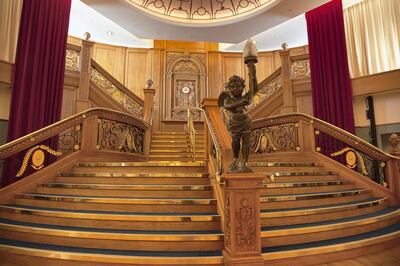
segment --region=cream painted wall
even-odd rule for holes
[[[400,123],[400,90],[398,91],[389,92],[385,93],[373,94],[374,105],[376,125],[380,125]],[[366,119],[366,109],[365,96],[358,96],[353,99],[353,108],[355,119],[355,123],[356,127],[360,127],[369,126],[369,120]]]

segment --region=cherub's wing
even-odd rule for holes
[[[225,91],[222,91],[218,98],[218,105],[219,107],[223,107],[224,106],[224,102],[227,97],[229,97],[229,93]]]

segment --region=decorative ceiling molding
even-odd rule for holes
[[[261,12],[281,0],[125,0],[126,3],[148,14],[174,22],[189,23],[194,25],[199,24],[203,26],[208,24],[213,26],[214,24],[233,20],[259,12]]]

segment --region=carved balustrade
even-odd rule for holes
[[[102,90],[108,95],[116,102],[121,105],[130,113],[140,118],[143,118],[143,109],[144,101],[137,96],[119,82],[106,71],[98,64],[93,60],[91,60],[91,65],[90,82],[95,85]]]
[[[67,45],[65,63],[65,68],[69,70],[78,71],[79,71],[80,57],[80,55],[81,47],[76,45],[70,44],[68,43]]]
[[[290,57],[291,65],[290,64],[291,70],[291,79],[306,78],[310,78],[311,76],[310,62],[309,58],[309,54],[302,54],[304,55],[292,56]]]
[[[343,156],[342,160],[337,160],[352,169],[396,193],[397,197],[400,197],[399,168],[400,158],[391,155],[384,152],[365,141],[335,126],[314,117],[302,114],[286,114],[282,115],[259,119],[253,121],[252,138],[252,152],[257,154],[289,151],[298,152],[308,151],[319,152],[334,160],[338,156]],[[333,147],[341,147],[336,150],[332,150],[332,143],[334,143]]]
[[[259,88],[258,92],[253,96],[253,102],[250,108],[254,108],[256,106],[262,101],[270,96],[275,92],[281,89],[282,87],[282,77],[281,72],[282,68],[280,67],[273,73],[261,82],[260,82],[258,86]]]
[[[89,150],[94,151],[98,150],[133,154],[144,159],[145,148],[144,143],[145,133],[149,126],[146,122],[131,115],[103,108],[94,108],[68,118],[48,126],[4,145],[0,146],[0,160],[4,160],[22,152],[23,158],[19,164],[20,166],[16,177],[22,177],[27,172],[38,171],[46,167],[46,159],[50,157],[61,158],[76,152]],[[53,139],[58,136],[58,147],[50,147],[44,144],[47,140]]]

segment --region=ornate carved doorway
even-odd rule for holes
[[[166,52],[166,74],[164,96],[164,114],[163,121],[167,122],[169,121],[186,122],[187,118],[187,108],[191,109],[194,116],[195,120],[200,120],[199,112],[195,111],[195,107],[199,105],[201,101],[206,95],[206,55],[199,53],[177,52]]]

